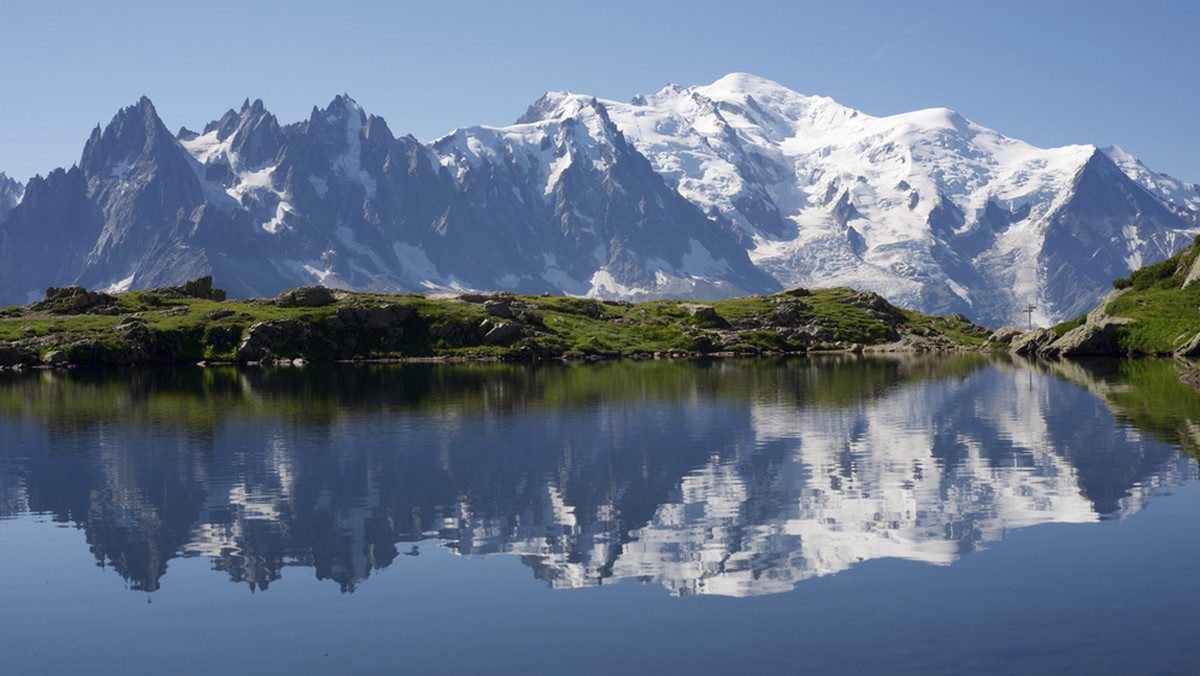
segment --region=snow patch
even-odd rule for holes
[[[101,289],[104,293],[121,293],[129,291],[132,287],[132,283],[136,275],[136,268],[128,276],[109,285]]]
[[[606,269],[600,269],[593,274],[589,281],[590,288],[586,295],[590,297],[611,298],[625,298],[649,295],[653,292],[652,288],[629,286],[624,285],[616,281]]]
[[[552,194],[561,177],[562,173],[572,164],[572,153],[568,151],[556,158],[551,162],[544,189],[544,194],[548,196]]]
[[[434,264],[420,247],[397,241],[393,243],[393,251],[398,261],[401,275],[404,279],[417,285],[429,288],[440,288],[446,285]]]
[[[580,282],[570,277],[569,273],[559,268],[555,267],[546,270],[542,273],[541,278],[566,295],[577,296],[584,296],[588,295],[592,287],[590,283]]]
[[[693,238],[689,240],[689,251],[682,256],[682,265],[679,271],[683,276],[704,277],[721,277],[731,272],[729,264],[723,259],[718,260],[713,257],[710,251],[698,241]]]
[[[374,251],[358,243],[354,231],[346,226],[340,226],[335,229],[335,237],[351,252],[366,258],[372,262],[377,272],[391,276],[395,276],[390,269]],[[358,271],[368,277],[377,274],[356,266]]]
[[[290,271],[293,277],[301,281],[323,285],[325,281],[334,274],[319,261],[307,261],[285,260],[276,262],[276,266],[285,270]]]
[[[952,279],[948,278],[945,281],[953,293],[963,299],[970,306],[974,306],[970,291]]]
[[[272,234],[277,234],[281,229],[285,227],[284,219],[287,214],[295,212],[292,206],[287,202],[280,202],[277,206],[274,216],[268,221],[261,225],[262,229]]]

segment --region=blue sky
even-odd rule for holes
[[[1128,2],[1046,0],[993,2],[933,1],[653,2],[483,2],[444,0],[440,2],[270,2],[210,0],[198,3],[130,2],[8,2],[0,35],[0,170],[19,180],[77,162],[90,130],[147,94],[169,128],[199,128],[247,98],[260,98],[283,124],[299,121],[343,91],[388,122],[393,132],[429,141],[461,125],[511,123],[546,90],[568,90],[620,101],[669,84],[704,85],[731,71],[744,71],[767,77],[801,93],[825,95],[876,116],[944,105],[983,125],[1043,147],[1078,143],[1119,144],[1151,167],[1187,181],[1200,182],[1200,75],[1200,3],[1188,0]]]

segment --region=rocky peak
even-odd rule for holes
[[[0,171],[0,220],[3,220],[6,215],[20,202],[24,191],[24,186],[19,182],[10,178],[4,173]]]
[[[97,126],[85,146],[80,163],[81,168],[88,177],[108,174],[118,174],[126,172],[142,160],[151,159],[164,149],[176,143],[174,137],[163,124],[150,100],[143,95],[135,105],[127,107],[118,112],[103,130]]]

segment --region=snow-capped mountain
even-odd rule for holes
[[[605,107],[593,98],[567,94],[549,94],[531,107],[515,125],[503,128],[474,127],[455,131],[430,146],[472,209],[461,229],[479,228],[480,222],[493,221],[486,231],[511,233],[495,246],[516,245],[515,260],[532,265],[515,280],[499,278],[493,287],[516,289],[547,284],[569,294],[635,299],[662,297],[732,297],[775,288],[775,281],[752,266],[738,240],[665,183],[642,154],[632,147],[613,123]],[[530,225],[511,232],[509,223]]]
[[[1038,304],[1036,320],[1047,322],[1079,314],[1097,300],[1110,281],[1145,263],[1170,256],[1200,231],[1200,191],[1149,170],[1117,148],[1106,153],[1090,145],[1040,149],[979,126],[944,108],[878,118],[843,106],[828,98],[803,96],[763,78],[733,73],[708,86],[683,89],[674,85],[626,104],[605,103],[614,121],[679,192],[731,227],[745,242],[755,263],[786,286],[846,286],[877,291],[899,305],[942,314],[956,310],[990,325],[1013,321],[1027,302]]]
[[[666,184],[611,123],[599,105],[583,106],[575,115],[519,124],[511,130],[466,129],[427,147],[410,136],[395,138],[381,118],[367,115],[352,99],[341,95],[303,122],[281,127],[259,100],[230,111],[198,133],[184,129],[170,136],[147,98],[121,111],[106,128],[93,131],[79,166],[31,181],[22,204],[1,225],[0,258],[13,263],[0,273],[0,294],[20,303],[39,296],[46,286],[74,283],[109,290],[148,288],[210,273],[233,296],[271,295],[306,283],[378,291],[483,289],[638,297],[729,297],[776,290],[776,281],[753,266],[739,242]],[[479,147],[480,136],[500,145],[493,155]]]
[[[1041,149],[988,130],[942,108],[877,118],[824,98],[805,96],[758,77],[735,73],[703,87],[672,87],[622,103],[567,93],[548,93],[512,126],[461,128],[429,144],[392,134],[385,122],[342,95],[298,124],[280,125],[259,100],[228,112],[198,133],[184,129],[172,136],[145,97],[93,132],[78,166],[20,184],[0,178],[0,303],[26,302],[51,285],[79,284],[113,291],[173,284],[209,273],[234,296],[272,295],[295,286],[315,283],[361,290],[504,290],[632,299],[733,297],[794,286],[848,286],[878,292],[900,305],[941,314],[957,311],[991,326],[1017,321],[1028,302],[1039,306],[1033,319],[1045,323],[1076,315],[1096,304],[1112,280],[1175,252],[1200,232],[1200,189],[1152,171],[1118,148],[1083,146]]]

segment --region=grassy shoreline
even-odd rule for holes
[[[876,294],[841,288],[819,290],[793,289],[768,296],[704,302],[657,299],[638,303],[552,296],[526,296],[507,293],[411,294],[398,295],[339,291],[306,286],[270,299],[229,300],[206,278],[183,286],[115,294],[92,292],[76,287],[49,290],[41,302],[0,309],[0,367],[158,365],[200,363],[275,363],[298,360],[309,362],[497,361],[572,360],[671,357],[731,357],[879,348],[922,350],[981,349],[991,332],[961,316],[935,317],[897,308]]]

